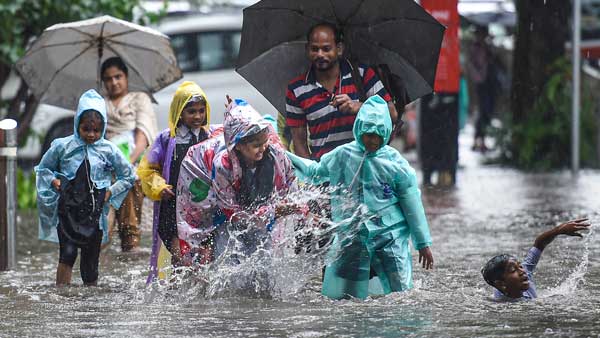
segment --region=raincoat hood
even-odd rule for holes
[[[380,95],[373,95],[364,102],[359,111],[355,120],[353,128],[353,134],[358,145],[362,151],[365,151],[365,147],[360,136],[367,133],[373,133],[378,135],[383,138],[382,147],[388,143],[390,139],[392,130],[392,123],[387,102]]]
[[[94,89],[89,89],[80,97],[77,109],[77,112],[74,118],[74,134],[77,138],[81,140],[79,133],[79,125],[82,114],[87,110],[94,110],[98,112],[102,117],[103,125],[102,134],[100,139],[104,138],[105,132],[106,132],[107,120],[106,104],[103,97]]]
[[[202,127],[206,128],[210,123],[210,105],[206,95],[202,89],[196,83],[189,81],[185,81],[178,87],[170,104],[168,120],[170,132],[170,137],[175,137],[177,125],[181,116],[182,111],[191,98],[195,96],[202,96],[206,104],[206,124]]]
[[[236,99],[230,103],[228,110],[225,114],[224,129],[224,136],[228,151],[232,151],[237,143],[244,137],[253,135],[267,128],[269,128],[270,133],[275,133],[270,123],[263,118],[258,112],[243,99]]]

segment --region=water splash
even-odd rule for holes
[[[562,283],[545,293],[544,298],[559,295],[563,296],[572,294],[576,292],[579,285],[585,282],[584,278],[587,272],[589,264],[590,242],[594,233],[594,228],[591,226],[583,244],[584,248],[583,254],[580,261],[574,269]]]
[[[295,215],[279,218],[271,232],[264,228],[265,221],[247,212],[241,212],[234,215],[245,221],[235,223],[229,222],[223,225],[226,229],[226,244],[215,261],[207,266],[180,267],[174,270],[167,268],[166,273],[172,277],[168,280],[155,281],[148,289],[145,299],[150,302],[163,297],[175,297],[184,302],[206,299],[238,297],[287,299],[308,290],[315,291],[314,281],[320,279],[323,266],[337,259],[345,247],[352,244],[352,239],[360,229],[360,225],[372,217],[365,206],[357,206],[350,196],[344,198],[340,213],[348,216],[341,222],[331,222],[330,213],[327,206],[331,189],[318,189],[306,187],[287,196],[287,200],[291,200],[300,205],[309,205],[310,212],[306,215]],[[333,232],[343,234],[333,243]]]

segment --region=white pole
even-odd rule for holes
[[[16,263],[16,211],[17,207],[16,202],[17,197],[16,192],[16,167],[17,145],[17,121],[10,119],[5,119],[0,122],[0,129],[4,130],[5,145],[0,148],[0,157],[6,158],[6,177],[2,178],[6,188],[6,199],[5,214],[0,217],[6,217],[6,237],[5,242],[1,244],[6,246],[6,262],[4,262],[7,270],[15,269]]]
[[[581,7],[581,0],[573,0],[573,32],[572,55],[573,68],[572,105],[572,172],[573,176],[578,177],[580,157],[579,151],[580,141],[580,77],[580,42],[581,38],[580,33]]]

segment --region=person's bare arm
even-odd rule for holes
[[[143,152],[147,147],[149,143],[144,133],[139,129],[135,129],[134,134],[135,150],[131,153],[130,158],[130,163],[136,163],[137,160]]]
[[[579,231],[585,230],[589,228],[590,224],[587,218],[582,218],[584,219],[572,220],[564,223],[557,226],[552,229],[545,232],[539,235],[534,242],[534,246],[541,251],[543,251],[547,245],[551,243],[558,235],[563,235],[572,236],[583,237]]]
[[[301,157],[310,158],[310,154],[307,143],[307,130],[305,125],[300,127],[292,127],[290,128],[292,136],[292,140],[295,154]]]

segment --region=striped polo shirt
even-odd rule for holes
[[[349,61],[340,58],[340,77],[336,82],[333,92],[330,92],[317,82],[312,69],[289,82],[286,95],[286,124],[291,127],[302,127],[308,125],[309,133],[309,147],[312,159],[319,160],[322,155],[332,150],[336,147],[354,140],[352,129],[357,114],[342,113],[335,107],[329,104],[333,95],[346,94],[354,101],[359,101],[359,94],[352,78],[352,67]],[[373,69],[362,64],[358,66],[363,82],[363,87],[368,97],[378,94],[388,102],[392,99],[387,92]]]

